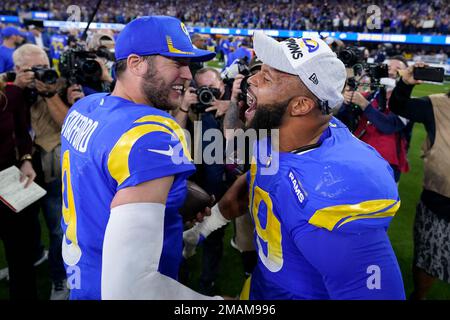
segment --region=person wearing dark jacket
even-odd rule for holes
[[[0,238],[4,244],[6,258],[9,269],[9,289],[10,299],[37,299],[37,294],[35,272],[34,268],[35,252],[34,242],[36,227],[38,223],[38,212],[34,203],[17,214],[0,201]],[[22,174],[21,181],[27,180],[24,187],[29,186],[36,176],[31,160],[32,142],[28,131],[29,127],[29,120],[23,93],[21,88],[11,83],[6,85],[4,90],[0,90],[0,171],[15,165],[20,168]]]
[[[394,85],[388,84],[369,94],[362,93],[358,91],[350,90],[345,90],[344,95],[344,99],[345,103],[340,112],[349,113],[349,116],[353,117],[357,116],[358,121],[349,127],[356,137],[375,148],[386,161],[388,161],[394,173],[395,182],[399,182],[401,173],[409,172],[409,166],[407,158],[408,141],[411,125],[407,124],[407,120],[400,117],[392,112],[387,105],[399,71],[407,68],[407,63],[402,56],[394,56],[388,60],[389,79]],[[355,110],[352,105],[360,107]]]
[[[403,72],[402,77],[393,92],[389,102],[390,109],[395,113],[412,121],[424,124],[427,133],[427,137],[423,144],[424,174],[423,190],[420,201],[417,207],[414,229],[414,257],[413,266],[414,290],[410,299],[424,299],[436,278],[450,283],[450,164],[448,160],[450,156],[450,92],[446,94],[435,94],[420,98],[411,98],[411,93],[415,84],[421,83],[413,78],[414,65]],[[414,66],[424,66],[419,63]]]
[[[408,172],[409,168],[407,157],[407,141],[403,132],[405,125],[401,118],[384,106],[380,106],[379,91],[365,97],[361,92],[345,90],[344,95],[344,100],[347,105],[352,104],[359,106],[361,113],[358,123],[353,133],[358,138],[375,148],[380,154],[390,165],[394,173],[394,178],[397,183],[400,179],[401,172]]]

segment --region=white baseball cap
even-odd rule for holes
[[[254,49],[257,56],[264,63],[275,69],[291,74],[299,76],[302,81],[307,87],[321,102],[321,104],[327,106],[332,109],[341,106],[343,101],[342,93],[346,80],[346,70],[344,64],[338,59],[336,55],[326,43],[319,38],[312,37],[304,38],[292,38],[279,42],[268,36],[262,31],[255,31],[253,37]]]

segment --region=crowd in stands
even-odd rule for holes
[[[217,1],[208,0],[192,1],[187,0],[151,1],[143,0],[123,1],[114,0],[102,2],[95,21],[102,22],[127,23],[139,15],[166,15],[175,16],[189,25],[215,27],[252,28],[300,30],[350,31],[365,32],[441,34],[449,34],[450,4],[447,0],[417,1],[393,0],[362,0],[358,2],[347,0],[310,1],[298,0],[277,0],[273,1],[263,0],[244,0],[235,1],[231,0]],[[95,8],[95,1],[81,0],[74,1],[70,0],[53,1],[4,0],[0,5],[0,14],[11,14],[15,15],[31,11],[46,11],[51,13],[52,20],[67,20],[74,12],[68,9],[72,4],[80,7],[80,15],[81,21],[87,21]],[[374,19],[379,12],[380,28],[374,29],[378,21]],[[379,11],[368,10],[371,5],[378,5]]]
[[[65,115],[76,101],[95,92],[111,92],[116,84],[118,64],[112,52],[118,36],[113,30],[89,31],[86,41],[82,41],[83,30],[57,30],[31,24],[17,28],[0,23],[0,94],[0,133],[5,132],[0,140],[0,157],[0,171],[18,163],[37,176],[36,181],[49,192],[43,202],[30,207],[27,238],[13,238],[25,229],[23,221],[1,220],[12,213],[0,202],[0,232],[1,241],[17,241],[4,252],[21,253],[8,257],[8,268],[0,269],[0,278],[10,278],[10,299],[37,298],[34,266],[48,258],[52,283],[51,300],[66,300],[69,292],[60,250],[63,235],[60,222],[62,198],[60,172],[60,132]],[[378,32],[367,28],[367,7],[373,4],[380,6],[382,32],[399,33],[448,34],[450,7],[449,0],[413,1],[391,0],[361,0],[359,6],[348,0],[322,2],[291,0],[265,1],[213,1],[209,0],[149,1],[137,0],[126,2],[113,0],[102,2],[93,21],[124,24],[140,15],[168,15],[177,17],[188,25],[221,27]],[[450,128],[447,124],[437,127],[435,121],[445,121],[449,116],[433,119],[433,106],[448,105],[450,94],[434,95],[430,98],[411,99],[411,90],[419,82],[412,80],[412,62],[429,54],[439,61],[447,61],[450,47],[365,43],[364,60],[388,64],[389,76],[381,87],[365,74],[350,76],[357,86],[345,88],[343,104],[335,114],[358,138],[375,148],[392,168],[396,182],[409,171],[408,148],[413,123],[424,123],[428,134],[438,146],[449,144],[440,137],[442,128]],[[244,108],[248,96],[239,94],[244,73],[224,78],[238,59],[247,60],[247,73],[256,74],[262,63],[256,58],[251,38],[193,34],[190,39],[196,48],[216,51],[217,56],[213,66],[224,65],[223,73],[200,62],[190,65],[194,80],[174,117],[179,124],[193,133],[193,119],[201,121],[203,130],[243,129],[249,113]],[[419,277],[412,297],[419,300],[425,297],[435,278],[450,282],[448,274],[450,185],[447,181],[444,189],[424,186],[416,227],[414,276]],[[81,21],[88,21],[95,8],[95,1],[79,0],[42,1],[1,0],[0,14],[19,14],[32,11],[49,11],[53,20],[66,20],[77,11],[67,10],[71,5],[79,5]],[[217,200],[223,196],[229,186],[248,166],[201,163],[197,168],[196,183]],[[199,292],[209,295],[216,294],[216,284],[220,271],[225,230],[221,227],[204,242]],[[81,71],[66,74],[61,71],[61,57],[79,49],[87,50],[98,64],[99,75],[94,79],[80,80]],[[238,230],[230,245],[240,251],[246,278],[252,271],[258,257],[253,242],[253,225],[248,215],[247,222],[236,222],[235,231],[243,224],[249,238],[240,242]],[[221,94],[203,111],[195,111],[198,106],[196,89],[208,86]],[[57,68],[61,75],[56,82],[36,86],[36,75],[32,68]],[[37,218],[43,212],[50,239],[49,253],[45,252],[40,236],[40,222]],[[336,52],[351,44],[342,42],[334,47],[331,37],[325,41]],[[24,138],[21,145],[12,144],[13,137],[20,137],[19,128]],[[179,278],[185,282],[190,277],[187,266]],[[431,245],[437,246],[437,251],[446,253],[442,259],[431,250]],[[444,176],[448,182],[448,172],[443,169],[432,177]],[[437,234],[437,238],[418,239],[417,235]],[[449,157],[433,159],[436,168]],[[408,112],[407,106],[415,107],[414,112]],[[422,118],[420,110],[429,110]],[[200,145],[203,152],[209,144]],[[189,92],[194,102],[187,99]],[[428,266],[422,261],[432,261]]]

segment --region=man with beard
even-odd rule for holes
[[[192,79],[188,66],[190,61],[205,61],[214,57],[213,53],[193,48],[186,27],[177,18],[161,16],[136,18],[124,28],[117,39],[115,52],[117,83],[112,94],[94,94],[78,101],[71,109],[65,120],[62,131],[63,226],[64,230],[63,253],[72,299],[212,299],[194,292],[176,281],[182,256],[182,219],[178,211],[183,203],[186,193],[186,179],[194,170],[183,131],[167,112],[178,107],[184,91],[184,84]]]
[[[260,72],[249,79],[248,104],[256,112],[251,125],[256,129],[278,129],[278,133],[256,141],[253,161],[247,175],[239,178],[217,205],[213,206],[211,216],[184,233],[185,248],[184,253],[187,257],[195,251],[195,245],[212,231],[245,212],[248,205],[255,227],[255,241],[258,252],[258,262],[250,278],[246,282],[240,298],[261,299],[404,299],[404,291],[400,270],[386,231],[400,204],[398,194],[391,167],[373,148],[355,138],[343,124],[330,115],[332,109],[341,105],[346,75],[344,66],[323,40],[309,38],[289,39],[280,43],[257,30],[254,36],[254,47],[257,55],[264,63]],[[268,145],[268,157],[260,151]]]

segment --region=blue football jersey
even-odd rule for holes
[[[404,291],[400,270],[386,231],[391,220],[400,206],[398,191],[390,166],[372,147],[358,140],[339,120],[332,118],[328,128],[322,137],[320,146],[295,153],[278,153],[267,162],[262,151],[270,148],[262,148],[269,140],[258,141],[254,150],[254,160],[247,176],[249,187],[249,209],[255,225],[255,243],[258,253],[258,263],[244,289],[242,297],[253,299],[404,299]],[[275,174],[264,173],[269,166],[278,166]]]
[[[183,229],[182,218],[178,211],[186,196],[186,178],[196,170],[191,162],[186,139],[182,130],[172,117],[164,111],[145,105],[140,105],[119,97],[103,93],[91,95],[80,100],[71,108],[64,122],[61,133],[62,149],[61,153],[63,190],[63,213],[62,226],[64,231],[63,248],[63,255],[71,291],[71,299],[101,299],[102,248],[106,227],[109,219],[111,202],[117,191],[151,180],[167,176],[174,176],[174,181],[168,195],[165,212],[163,249],[160,260],[159,272],[176,280],[182,256],[182,235]]]
[[[68,40],[68,36],[64,35],[56,34],[51,36],[50,41],[50,57],[54,66],[58,71],[59,69],[59,65],[58,65],[61,55],[63,52]]]

